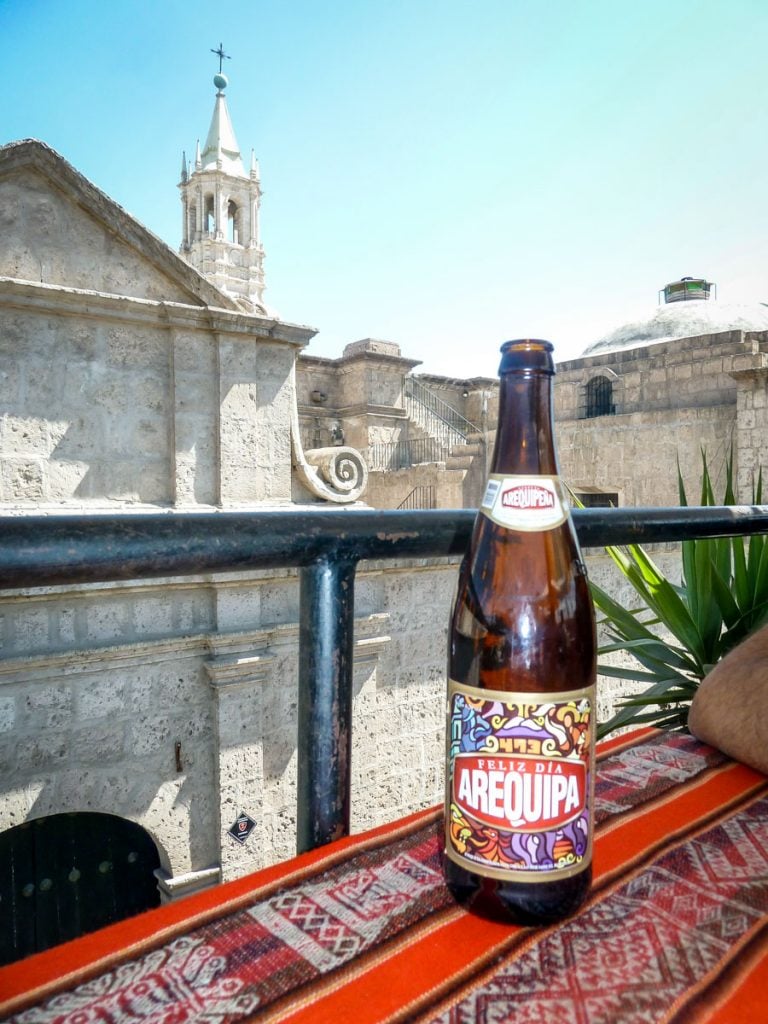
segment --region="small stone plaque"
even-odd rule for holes
[[[238,843],[243,844],[248,838],[255,827],[256,823],[253,819],[246,814],[241,812],[233,824],[228,831],[229,833]]]

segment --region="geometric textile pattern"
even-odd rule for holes
[[[566,1021],[587,1024],[641,1024],[662,1019],[670,1006],[693,989],[701,978],[727,963],[735,946],[759,926],[768,909],[768,799],[762,798],[699,836],[677,846],[610,893],[555,930],[551,930],[520,955],[514,956],[455,1006],[433,1019],[440,1022],[491,1021]]]
[[[768,779],[687,736],[646,730],[610,741],[599,751],[596,776],[596,831],[593,886],[585,905],[570,919],[548,928],[522,928],[481,920],[452,902],[441,873],[442,813],[440,808],[331,845],[289,862],[148,913],[0,969],[0,1016],[17,1024],[234,1024],[249,1021],[313,1024],[328,1021],[362,1024],[401,1021],[485,1024],[496,1022],[602,1024],[768,1021],[764,1004],[768,967]]]

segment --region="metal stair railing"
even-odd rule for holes
[[[434,485],[417,485],[396,508],[399,509],[431,509],[436,508],[436,497]]]
[[[370,471],[392,471],[426,463],[444,462],[450,453],[450,445],[440,438],[427,437],[370,445],[362,454]]]
[[[414,377],[404,377],[404,393],[406,410],[413,420],[434,436],[444,439],[451,446],[465,443],[472,433],[481,433],[480,428],[473,424],[437,395]]]

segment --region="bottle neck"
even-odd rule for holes
[[[500,380],[500,397],[498,427],[491,468],[491,472],[497,474],[542,475],[555,476],[559,474],[554,443],[552,400],[552,373],[537,370],[518,370],[501,375]]]

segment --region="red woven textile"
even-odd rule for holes
[[[441,816],[435,809],[148,913],[0,970],[0,1011],[6,1020],[37,1024],[229,1022],[251,1021],[332,1022],[436,1021],[458,1024],[492,1021],[593,1024],[761,1021],[767,1019],[764,991],[768,978],[768,779],[686,736],[645,731],[604,745],[599,756],[594,886],[586,904],[575,917],[550,928],[524,929],[484,921],[455,906],[443,885],[440,868]]]

